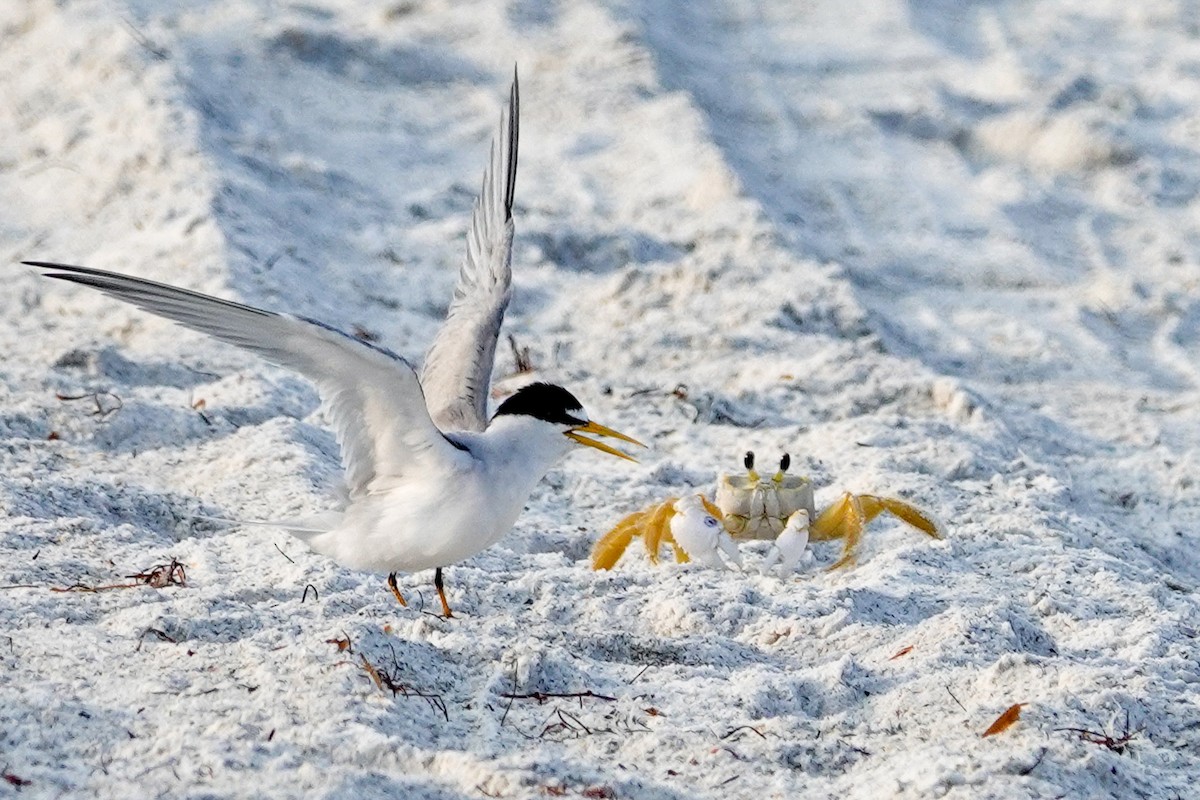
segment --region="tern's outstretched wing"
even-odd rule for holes
[[[511,254],[514,232],[512,213],[517,164],[519,103],[517,78],[515,72],[508,107],[502,114],[498,140],[493,142],[490,163],[484,175],[481,193],[475,202],[467,242],[467,248],[448,315],[430,347],[420,377],[434,422],[444,429],[483,431],[487,423],[487,401],[496,345],[503,316],[511,295]]]
[[[347,488],[352,498],[367,492],[377,478],[399,477],[416,469],[427,470],[448,467],[463,455],[432,423],[413,369],[404,359],[312,320],[267,311],[162,284],[94,269],[43,262],[24,262],[45,271],[45,276],[93,287],[110,296],[252,352],[275,364],[296,370],[315,382],[327,406],[343,454]]]

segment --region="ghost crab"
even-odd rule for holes
[[[727,561],[741,568],[742,564],[735,540],[770,540],[774,542],[762,566],[764,574],[777,569],[784,574],[792,572],[802,557],[809,541],[843,540],[843,555],[828,569],[833,570],[853,564],[865,526],[885,510],[934,539],[942,538],[938,526],[930,516],[909,503],[894,498],[847,493],[816,514],[811,481],[806,476],[788,474],[791,458],[785,453],[775,474],[766,480],[755,469],[754,452],[745,453],[745,475],[720,474],[713,501],[701,494],[669,499],[626,517],[598,541],[592,552],[593,569],[612,569],[636,536],[641,536],[651,561],[657,564],[661,545],[670,545],[678,563],[690,561],[723,568]]]

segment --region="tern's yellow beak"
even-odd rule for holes
[[[601,442],[579,435],[583,433],[589,433],[619,439],[645,448],[644,444],[626,435],[595,422],[590,422],[585,425],[565,432],[566,436],[580,444],[595,448],[604,452],[636,463],[637,459],[615,448]]]

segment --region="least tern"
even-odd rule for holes
[[[545,383],[526,385],[504,401],[488,421],[487,402],[498,332],[511,295],[511,258],[518,135],[518,86],[515,73],[509,99],[472,214],[465,255],[448,315],[429,349],[420,378],[405,358],[311,319],[282,312],[273,312],[142,279],[95,269],[40,261],[25,261],[48,277],[81,284],[299,372],[316,384],[341,447],[345,487],[343,506],[309,521],[281,524],[316,551],[350,568],[387,573],[389,587],[403,605],[395,574],[435,568],[434,582],[446,617],[452,616],[443,587],[442,568],[468,558],[495,543],[512,527],[538,480],[575,446],[588,446],[631,461],[633,457],[588,435],[610,437],[643,447],[637,440],[590,420],[581,403],[565,388]]]

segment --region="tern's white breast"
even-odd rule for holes
[[[351,502],[338,526],[309,540],[311,548],[351,568],[383,572],[410,571],[446,566],[470,557],[498,541],[512,527],[540,478],[572,445],[559,429],[524,415],[516,420],[501,419],[481,434],[454,434],[464,449],[464,456],[446,469],[411,473],[388,482],[380,479],[373,482],[370,493]]]

